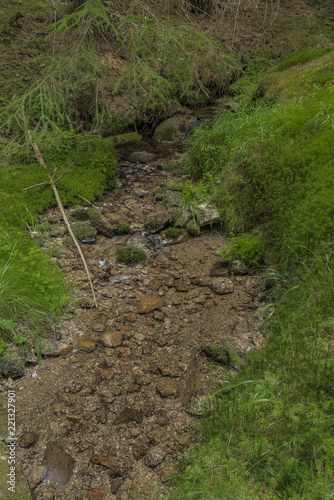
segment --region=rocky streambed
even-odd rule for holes
[[[20,498],[48,499],[147,500],[167,499],[174,482],[169,480],[180,471],[180,461],[191,444],[198,441],[204,401],[219,386],[227,371],[232,372],[237,368],[222,364],[216,356],[210,356],[210,346],[223,346],[227,335],[231,337],[237,351],[245,357],[250,350],[263,346],[264,338],[260,330],[262,314],[254,315],[263,305],[264,284],[254,277],[231,273],[223,267],[218,251],[227,243],[223,233],[213,229],[204,217],[210,217],[204,208],[201,224],[189,219],[183,223],[185,231],[166,237],[166,226],[172,225],[183,213],[179,191],[167,188],[186,180],[182,173],[175,174],[180,157],[180,147],[165,146],[161,149],[148,140],[137,145],[124,145],[119,150],[120,164],[116,188],[96,204],[100,227],[86,209],[68,212],[74,224],[93,227],[90,237],[81,234],[82,245],[96,290],[99,308],[92,308],[88,283],[78,256],[74,250],[56,211],[47,213],[43,219],[53,227],[43,235],[46,246],[73,285],[74,299],[56,329],[42,345],[43,361],[39,366],[33,354],[27,357],[30,363],[23,377],[3,380],[1,390],[5,395],[8,389],[16,390],[16,426],[18,463],[28,487]],[[130,266],[117,261],[117,250],[126,246],[133,246],[142,250],[147,260]]]

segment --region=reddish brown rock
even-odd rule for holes
[[[141,314],[145,314],[156,309],[158,309],[163,306],[164,306],[165,302],[162,298],[158,297],[142,297],[138,306],[138,313]]]
[[[106,487],[101,487],[90,490],[88,493],[88,500],[105,500],[106,496],[107,496],[108,492]]]
[[[97,465],[100,465],[106,468],[111,469],[115,467],[116,461],[112,456],[106,453],[100,452],[98,452],[91,457],[90,462]]]
[[[115,347],[120,346],[122,342],[123,336],[121,332],[116,330],[108,330],[107,332],[103,334],[101,338],[101,342],[107,347]]]
[[[79,340],[78,342],[78,346],[80,349],[81,350],[87,352],[92,352],[96,347],[96,343],[91,341],[83,340]]]

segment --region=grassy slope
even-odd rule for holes
[[[261,83],[264,100],[239,114],[219,117],[214,124],[196,134],[191,155],[190,169],[197,175],[209,172],[218,184],[217,196],[229,227],[235,230],[256,229],[266,244],[265,258],[281,263],[282,274],[272,270],[268,274],[279,286],[271,293],[275,311],[267,325],[271,338],[266,348],[249,356],[245,369],[212,400],[203,428],[203,443],[192,456],[174,499],[224,498],[229,499],[266,498],[331,499],[334,486],[334,394],[332,381],[334,373],[334,323],[332,307],[334,292],[334,263],[332,257],[332,207],[334,172],[331,164],[334,151],[331,112],[333,105],[334,56],[332,52],[311,60],[303,54],[286,63],[284,69],[268,75]],[[250,250],[249,239],[243,237],[241,246],[235,245],[240,256],[247,256]]]

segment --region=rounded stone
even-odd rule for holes
[[[101,342],[107,347],[115,347],[120,346],[122,342],[123,336],[121,332],[116,330],[110,330],[103,334],[101,338]]]
[[[173,397],[177,395],[179,391],[177,383],[173,380],[169,378],[163,378],[158,382],[157,386],[157,390],[161,396],[166,398],[169,397]]]

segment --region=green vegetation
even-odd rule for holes
[[[39,246],[35,244],[23,233],[6,224],[1,224],[0,249],[0,339],[6,342],[14,337],[19,332],[18,324],[26,326],[32,335],[37,335],[36,330],[40,323],[46,323],[53,317],[59,314],[66,300],[67,294],[67,289],[64,278],[61,272],[49,259]]]
[[[215,181],[207,181],[207,185],[212,188],[214,198],[221,208],[227,229],[231,233],[248,232],[256,227],[263,236],[263,243],[267,261],[293,259],[293,255],[302,254],[303,248],[314,249],[322,242],[330,241],[333,235],[331,197],[333,178],[332,160],[333,154],[331,109],[334,103],[332,80],[334,76],[334,52],[305,64],[303,71],[299,70],[298,79],[294,67],[264,79],[267,85],[272,82],[270,93],[275,92],[276,102],[269,104],[262,102],[253,104],[236,114],[223,115],[212,124],[195,132],[189,162],[189,171],[196,177],[210,174]],[[243,236],[240,242],[241,253],[248,237]],[[232,242],[236,250],[236,240]],[[259,254],[263,253],[259,246]]]
[[[221,209],[227,228],[234,236],[224,257],[231,259],[237,257],[252,265],[265,261],[274,264],[281,271],[267,270],[265,277],[277,286],[270,290],[271,303],[262,310],[268,317],[265,325],[269,338],[266,348],[249,354],[242,370],[235,377],[223,382],[221,389],[208,400],[203,425],[203,442],[196,447],[179,482],[179,487],[172,499],[222,498],[237,499],[279,498],[316,500],[331,498],[334,487],[334,452],[333,443],[334,421],[334,394],[332,381],[334,370],[333,320],[334,276],[332,210],[333,173],[332,160],[334,151],[331,112],[333,105],[334,52],[313,59],[309,54],[293,61],[300,65],[282,65],[286,69],[270,74],[262,80],[264,100],[247,106],[237,114],[226,114],[195,133],[188,166],[191,173],[198,178],[209,173],[216,181],[206,181]],[[276,99],[267,101],[267,95]]]
[[[117,259],[118,261],[126,264],[131,265],[138,263],[146,263],[147,259],[146,253],[142,250],[133,246],[126,246],[128,247],[124,247],[117,250]]]
[[[230,239],[229,244],[220,251],[223,259],[231,263],[234,259],[239,259],[247,265],[251,267],[263,263],[264,257],[264,245],[261,236],[257,230],[255,230],[250,234],[245,233]]]
[[[165,237],[168,239],[174,239],[183,234],[185,230],[183,228],[171,227],[165,230]]]

